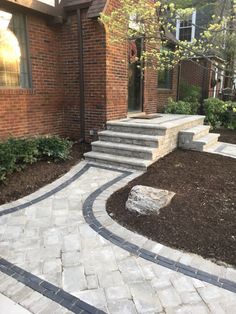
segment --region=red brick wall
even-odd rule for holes
[[[28,19],[29,41],[32,69],[33,88],[31,90],[23,89],[12,89],[0,88],[0,138],[6,138],[10,136],[26,136],[40,134],[56,133],[63,134],[63,96],[61,80],[58,64],[59,57],[58,46],[58,30],[52,27],[48,27],[43,19],[37,17],[29,16]]]
[[[175,101],[177,100],[178,88],[178,82],[179,68],[177,65],[173,70],[172,84],[172,88],[170,89],[157,89],[157,112],[163,112],[164,109],[166,104],[167,104],[169,98],[171,98]]]
[[[183,82],[187,82],[191,85],[195,85],[200,87],[202,91],[203,95],[203,98],[207,98],[209,93],[210,81],[210,74],[211,62],[206,61],[202,59],[199,63],[200,65],[194,62],[190,61],[182,61],[181,64],[181,68],[180,83]]]
[[[78,36],[77,17],[75,13],[73,16],[68,17],[67,22],[60,27],[59,45],[60,53],[60,70],[62,78],[63,90],[63,104],[64,122],[63,120],[64,135],[74,139],[79,139],[80,133],[80,101],[79,78],[79,53]]]
[[[80,72],[79,65],[80,55],[79,51],[78,28],[76,12],[74,12],[63,25],[53,26],[48,26],[42,17],[28,16],[29,42],[32,70],[33,88],[29,90],[23,89],[0,89],[0,138],[5,138],[9,136],[28,136],[38,134],[58,134],[79,140],[81,136],[80,127],[80,89],[79,78]],[[83,54],[84,58],[85,100],[85,123],[86,139],[91,140],[90,131],[103,129],[106,121],[126,117],[127,113],[128,91],[128,49],[127,44],[112,45],[108,39],[108,34],[100,23],[96,20],[86,19],[87,10],[82,10],[82,19],[84,45]],[[156,71],[148,69],[145,74],[144,87],[144,110],[148,113],[153,113],[160,110],[170,96],[175,97],[177,78],[174,74],[173,90],[167,93],[157,89],[157,75]],[[118,4],[117,0],[111,0],[107,9],[111,10]]]
[[[85,126],[87,138],[90,130],[100,130],[104,128],[106,121],[106,109],[107,105],[106,86],[106,37],[104,27],[98,21],[86,18],[86,10],[83,13],[83,25],[84,47],[84,68],[85,90]]]
[[[128,43],[115,44],[110,42],[109,36],[109,32],[107,29],[106,34],[106,108],[107,106],[106,119],[107,121],[126,117],[128,108]],[[118,0],[110,0],[106,9],[107,13],[111,11],[119,6]]]
[[[82,10],[83,45],[84,79],[84,100],[85,122],[85,131],[86,139],[90,141],[90,130],[98,130],[102,129],[106,121],[106,58],[105,33],[102,25],[95,20],[87,19],[86,16],[87,10]],[[78,34],[78,22],[76,12],[73,12],[66,23],[62,28],[62,32],[60,40],[61,52],[61,70],[63,74],[63,83],[65,91],[64,98],[65,132],[66,135],[72,138],[80,139],[80,86],[79,78],[80,74],[79,63],[81,57]]]
[[[158,79],[157,71],[151,68],[148,68],[144,73],[144,105],[143,107],[145,112],[148,114],[157,112],[157,90],[158,82],[157,77]]]

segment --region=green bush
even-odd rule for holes
[[[22,165],[21,164],[29,163],[31,164],[37,160],[38,154],[38,150],[36,141],[32,139],[20,139],[10,138],[6,143],[9,147],[12,154],[15,156],[16,160],[16,164]]]
[[[16,170],[16,156],[12,153],[10,145],[6,142],[4,143],[0,143],[0,181],[1,181],[5,180],[7,173],[10,173]]]
[[[204,100],[204,112],[206,116],[206,122],[207,122],[214,128],[218,127],[222,125],[222,120],[223,114],[225,110],[224,107],[225,103],[219,99],[217,98],[209,98]]]
[[[12,173],[14,171],[19,171],[23,169],[26,164],[31,164],[35,162],[40,159],[44,159],[56,161],[68,159],[72,145],[72,142],[68,141],[67,139],[63,139],[57,136],[53,136],[51,137],[42,137],[31,139],[20,139],[10,138],[4,142],[0,142],[0,182],[5,180],[8,174]]]
[[[234,102],[226,102],[224,105],[224,112],[222,116],[222,125],[226,128],[227,128],[231,129],[236,130],[236,103]]]
[[[69,141],[61,138],[57,136],[52,136],[54,137],[46,137],[38,138],[37,141],[37,145],[40,157],[47,157],[55,161],[68,159],[72,145],[72,142]]]
[[[199,103],[201,96],[201,89],[199,86],[191,85],[188,82],[184,81],[180,83],[180,100],[191,102]]]
[[[184,101],[180,101],[176,102],[170,98],[169,97],[167,106],[165,108],[165,113],[178,114],[184,114],[189,115],[194,114],[195,108],[195,104],[193,107],[193,104],[189,102]]]
[[[221,126],[224,126],[225,128],[236,129],[236,103],[232,102],[224,102],[216,98],[209,98],[204,101],[204,110],[206,117],[206,121],[214,128]]]

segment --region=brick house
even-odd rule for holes
[[[97,131],[103,129],[107,121],[125,117],[129,114],[142,112],[149,113],[154,113],[161,110],[169,97],[176,99],[179,74],[178,67],[170,73],[160,73],[158,82],[158,74],[153,70],[147,70],[143,78],[136,66],[129,62],[129,44],[112,45],[107,41],[108,34],[98,19],[100,13],[107,10],[111,10],[119,4],[118,0],[63,0],[55,5],[49,5],[50,0],[39,1],[35,0],[1,0],[0,5],[0,121],[0,139],[12,136],[29,136],[39,134],[57,134],[79,140],[92,140]],[[140,45],[136,43],[138,50]]]

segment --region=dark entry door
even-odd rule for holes
[[[128,88],[128,112],[142,112],[143,110],[143,80],[142,69],[140,59],[143,47],[143,40],[144,39],[140,38],[135,40],[131,40],[129,43],[129,66],[128,73],[129,77]]]

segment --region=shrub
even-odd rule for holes
[[[188,82],[184,81],[180,83],[180,100],[191,102],[199,103],[201,95],[201,89],[199,86],[191,85]]]
[[[206,117],[206,121],[214,128],[219,127],[222,123],[222,116],[225,110],[224,107],[225,103],[217,98],[209,98],[204,100],[204,110]]]
[[[0,181],[1,181],[5,180],[7,173],[10,173],[16,170],[16,156],[12,153],[10,145],[6,142],[7,143],[0,143]]]
[[[222,125],[227,128],[231,129],[236,130],[236,103],[234,102],[226,102],[224,106],[224,112],[222,116]]]
[[[209,98],[204,101],[204,109],[206,117],[206,121],[214,128],[221,126],[224,126],[225,128],[236,129],[236,103],[230,102],[226,102],[226,103],[216,98]]]
[[[33,139],[20,139],[10,138],[4,142],[0,142],[0,182],[5,180],[8,174],[12,173],[14,171],[19,171],[23,169],[26,164],[30,163],[31,164],[35,162],[39,159],[49,159],[54,161],[65,160],[69,158],[70,151],[72,146],[72,142],[68,141],[67,139],[63,139],[57,136],[50,137],[41,137]]]
[[[22,165],[20,164],[30,163],[30,164],[36,161],[37,159],[38,153],[37,144],[35,140],[31,139],[21,139],[9,138],[6,144],[9,146],[11,153],[15,156],[16,160],[16,164]]]
[[[63,139],[57,136],[54,136],[50,137],[46,137],[38,138],[37,141],[37,145],[40,157],[47,157],[55,161],[68,159],[72,145],[73,144],[69,140]]]
[[[175,102],[170,98],[169,100],[168,98],[168,103],[165,109],[165,113],[178,114],[184,114],[189,115],[193,114],[193,107],[191,103],[190,102],[182,101]]]

